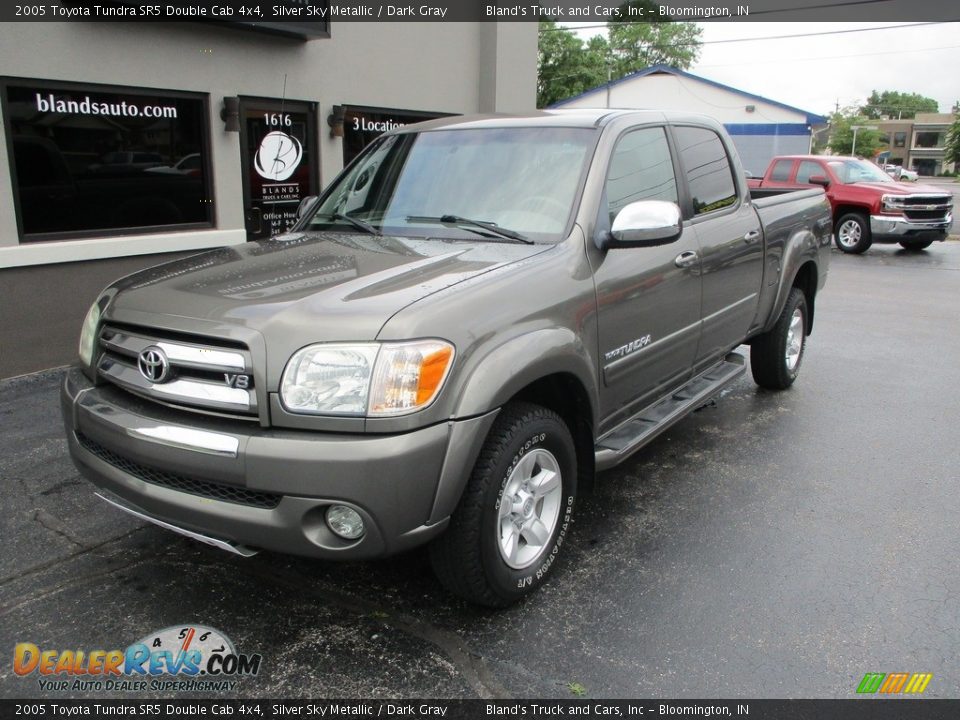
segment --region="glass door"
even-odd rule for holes
[[[286,231],[296,222],[296,211],[301,199],[318,192],[317,173],[316,104],[290,101],[241,98],[240,109],[242,161],[245,221],[248,240],[263,239]]]

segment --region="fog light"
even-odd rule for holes
[[[326,512],[326,521],[328,526],[337,536],[349,540],[353,540],[362,536],[364,532],[363,520],[356,511],[346,506],[340,505],[331,505]]]

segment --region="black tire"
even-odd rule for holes
[[[556,413],[533,403],[515,402],[504,407],[487,437],[447,531],[430,545],[430,554],[433,568],[441,583],[452,593],[473,603],[490,607],[505,607],[530,594],[540,587],[553,570],[570,528],[577,487],[577,465],[575,445],[568,427]],[[559,509],[552,529],[543,545],[522,544],[519,531],[514,542],[528,553],[535,553],[527,566],[517,569],[508,565],[500,548],[501,535],[509,519],[500,518],[500,501],[515,469],[522,475],[521,461],[529,456],[548,463],[551,455],[560,474],[560,495],[553,494],[550,506]],[[546,500],[532,501],[535,514],[547,509]]]
[[[868,217],[864,214],[859,212],[849,212],[841,216],[836,222],[834,228],[834,237],[836,246],[844,253],[855,254],[860,254],[866,251],[872,244],[872,239]]]
[[[761,387],[773,390],[782,390],[790,387],[799,373],[806,344],[806,330],[808,323],[808,309],[805,295],[799,288],[792,288],[788,296],[787,301],[774,327],[769,331],[755,338],[751,345],[751,372],[756,383]],[[800,346],[795,362],[791,365],[787,358],[787,349],[794,312],[800,309]]]
[[[903,249],[910,251],[919,251],[924,250],[930,246],[933,242],[933,240],[907,240],[898,242]]]

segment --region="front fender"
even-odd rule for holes
[[[597,384],[597,370],[594,362],[579,336],[568,328],[541,328],[519,334],[478,357],[471,358],[472,369],[466,373],[455,408],[454,417],[462,418],[480,415],[502,406],[527,386],[550,375],[561,374],[573,375],[583,387],[590,404],[591,422],[595,425],[598,409]]]
[[[591,422],[595,423],[598,406],[595,365],[578,336],[570,330],[561,328],[541,329],[521,333],[472,359],[458,398],[454,417],[467,419],[454,422],[447,457],[441,474],[429,523],[441,522],[454,511],[466,485],[471,470],[500,408],[527,386],[546,377],[558,375],[573,376],[583,388],[590,404]]]

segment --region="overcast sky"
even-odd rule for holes
[[[908,24],[897,22],[869,23],[810,23],[708,22],[700,24],[703,30],[700,58],[689,72],[818,114],[828,114],[839,101],[840,107],[864,101],[873,89],[918,93],[936,99],[942,112],[950,112],[952,105],[960,99],[960,23],[949,23],[787,39],[761,40],[765,37],[843,31],[861,28],[877,28]],[[601,29],[576,31],[583,38],[601,31]],[[719,43],[714,42],[742,38],[756,38],[747,42]]]

